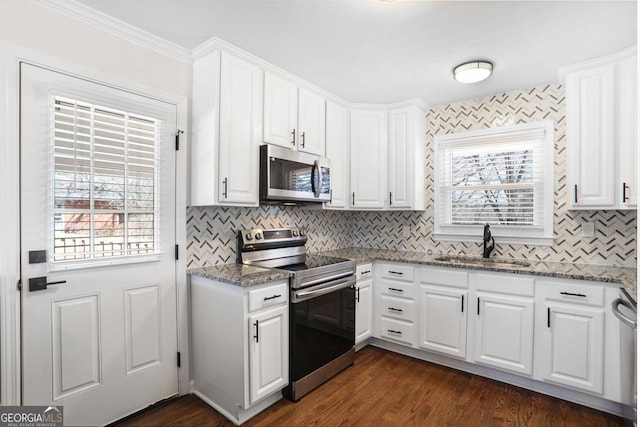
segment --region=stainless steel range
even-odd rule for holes
[[[283,269],[291,273],[290,286],[290,353],[289,357],[290,383],[283,393],[290,400],[297,400],[353,363],[355,355],[355,261],[306,253],[307,234],[303,228],[285,228],[281,229],[253,229],[238,231],[238,262],[263,267]]]

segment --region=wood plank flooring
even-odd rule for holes
[[[631,421],[510,385],[411,358],[381,349],[369,346],[357,352],[355,364],[295,403],[283,399],[243,425],[250,426],[448,426],[483,427],[487,426],[594,427],[633,426]],[[194,395],[172,400],[115,425],[121,426],[232,426],[233,424]]]

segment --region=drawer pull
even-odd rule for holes
[[[388,307],[388,310],[391,311],[401,313],[404,311],[402,309],[398,309],[393,307]]]
[[[362,271],[361,274],[364,275],[362,274],[367,274],[371,273],[371,270],[365,270],[367,271]]]
[[[403,272],[401,272],[389,270],[388,272],[391,274],[399,275],[403,275]]]
[[[274,295],[270,297],[264,297],[264,301],[272,300],[273,299],[279,298],[283,295],[279,294],[275,294],[277,295]]]
[[[461,295],[461,312],[464,313],[464,295]]]
[[[588,297],[584,294],[578,293],[564,292],[560,292],[561,296],[562,295],[572,296],[585,298]]]
[[[393,334],[397,334],[402,335],[402,332],[401,331],[391,330],[393,329],[388,329],[387,332]]]
[[[405,292],[401,289],[388,287],[390,288],[387,288],[391,291],[400,292]]]

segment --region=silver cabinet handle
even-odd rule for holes
[[[226,200],[228,193],[228,179],[226,176],[225,179],[223,181],[224,190],[223,191],[223,196]]]
[[[305,134],[304,130],[301,134],[302,142],[302,148],[305,148]]]
[[[296,142],[296,132],[295,128],[294,128],[291,133],[292,135],[292,139],[291,144],[295,146]]]
[[[633,329],[637,329],[637,320],[630,319],[622,314],[623,313],[619,310],[619,306],[622,305],[626,307],[635,312],[637,310],[633,307],[631,303],[620,298],[616,298],[612,303],[612,309],[613,313],[620,321]]]

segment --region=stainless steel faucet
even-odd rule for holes
[[[483,258],[489,258],[491,252],[494,248],[495,247],[495,243],[494,239],[491,234],[490,230],[490,226],[487,222],[484,227],[483,244]],[[491,241],[491,245],[487,246],[488,242]]]

